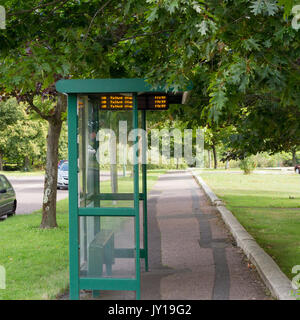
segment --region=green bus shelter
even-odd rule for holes
[[[59,80],[56,85],[57,91],[68,95],[68,137],[69,159],[69,250],[70,272],[70,299],[79,299],[81,289],[92,290],[94,296],[98,296],[101,290],[128,290],[136,292],[136,298],[140,300],[140,281],[141,259],[144,260],[145,271],[148,271],[147,210],[147,167],[146,160],[147,148],[145,136],[139,139],[137,128],[146,129],[146,110],[166,110],[170,104],[182,104],[183,93],[165,92],[159,89],[155,91],[144,79],[94,79],[92,80]],[[142,160],[140,178],[139,171],[139,149]],[[127,155],[131,156],[131,161],[127,162]],[[131,139],[124,138],[131,135]]]

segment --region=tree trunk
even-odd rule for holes
[[[61,123],[57,123],[49,122],[48,134],[47,141],[47,155],[45,176],[44,185],[43,211],[42,217],[41,228],[52,228],[57,227],[56,216],[56,209],[57,187],[57,182],[58,160],[58,147],[59,139],[61,128]]]
[[[292,160],[293,166],[296,166],[297,162],[296,157],[296,149],[293,149],[292,152]]]
[[[118,173],[117,166],[116,164],[112,164],[110,165],[110,169],[111,183],[112,193],[118,193]]]
[[[0,171],[3,171],[3,156],[1,152],[0,153]]]
[[[114,143],[110,142],[109,144],[110,152],[110,171],[111,187],[112,193],[118,193],[118,170],[116,160],[117,162],[117,145]],[[113,205],[116,205],[118,203],[116,202],[118,201],[114,200],[112,201]],[[111,130],[113,130],[112,124],[110,127]]]
[[[212,149],[214,158],[214,169],[217,169],[217,156],[216,149],[215,145],[212,145]]]
[[[30,165],[30,160],[27,155],[26,157],[25,155],[24,161],[23,168],[24,166],[24,171],[29,171]]]
[[[228,170],[229,168],[229,160],[227,159],[225,163],[225,170]]]
[[[209,149],[207,150],[208,154],[208,166],[210,170],[211,168],[211,153]]]
[[[48,119],[49,127],[48,126],[47,146],[46,165],[44,185],[44,191],[42,213],[42,219],[41,223],[40,228],[53,228],[57,227],[56,214],[57,186],[58,158],[58,151],[59,139],[63,122],[62,117],[62,112],[66,111],[67,102],[65,97],[59,94],[57,102],[57,105],[55,109],[55,114]]]

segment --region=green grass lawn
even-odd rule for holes
[[[0,266],[4,266],[6,270],[6,290],[0,290],[0,300],[39,299],[54,299],[60,294],[66,291],[69,285],[68,236],[68,199],[57,202],[57,216],[58,228],[47,230],[43,230],[39,228],[41,220],[41,210],[28,215],[17,215],[0,222]],[[156,171],[148,172],[148,191],[152,188],[158,178],[165,171]],[[123,190],[123,186],[120,179],[120,189]],[[127,181],[126,177],[123,181]]]
[[[35,299],[54,299],[56,295],[65,290],[68,286],[68,217],[67,210],[68,204],[67,200],[63,200],[58,203],[57,210],[57,220],[59,227],[51,230],[43,230],[39,228],[41,220],[41,214],[37,213],[26,215],[19,215],[9,218],[4,221],[0,222],[0,265],[4,266],[6,270],[6,290],[0,290],[0,300]]]
[[[21,171],[0,171],[0,175],[1,174],[11,177],[9,176],[17,176],[15,177],[22,176],[43,176],[45,172],[44,170],[36,170],[34,171],[27,171],[29,172]]]
[[[300,265],[300,175],[288,174],[256,174],[246,175],[237,173],[233,174],[223,173],[214,174],[210,173],[201,173],[201,176],[220,198],[225,202],[228,209],[232,211],[235,216],[246,229],[257,241],[266,252],[270,254],[286,275],[291,279],[295,275],[292,275],[291,270],[294,265]]]

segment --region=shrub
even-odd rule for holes
[[[240,161],[240,166],[239,164],[240,169],[244,171],[244,174],[250,174],[256,167],[256,162],[253,157],[254,156],[250,156]]]

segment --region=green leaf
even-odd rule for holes
[[[167,9],[171,14],[174,13],[176,8],[178,8],[179,5],[178,0],[173,0],[169,5],[167,8]]]
[[[248,38],[250,39],[246,39],[242,41],[242,47],[243,47],[248,51],[256,50],[260,50],[260,46],[257,40],[256,40],[252,38]]]
[[[201,34],[202,35],[206,35],[206,34],[208,30],[208,25],[206,21],[204,20],[200,23],[202,24],[198,24],[195,26],[199,29],[198,30]]]
[[[152,9],[149,16],[147,17],[147,21],[150,22],[152,22],[158,18],[158,7],[156,7],[152,8]]]
[[[212,108],[211,110],[212,114],[211,114],[214,120],[214,121],[218,121],[218,118],[228,99],[226,96],[226,92],[220,88],[217,88],[217,90],[213,92],[210,93],[210,98],[211,96],[210,103],[210,104]]]
[[[255,0],[257,1],[252,1],[252,4],[250,5],[251,11],[254,15],[262,14],[266,14],[270,16],[275,15],[275,13],[277,13],[279,8],[278,7],[275,1],[271,0]]]
[[[198,13],[202,13],[202,9],[200,5],[196,3],[193,4],[193,9]]]

